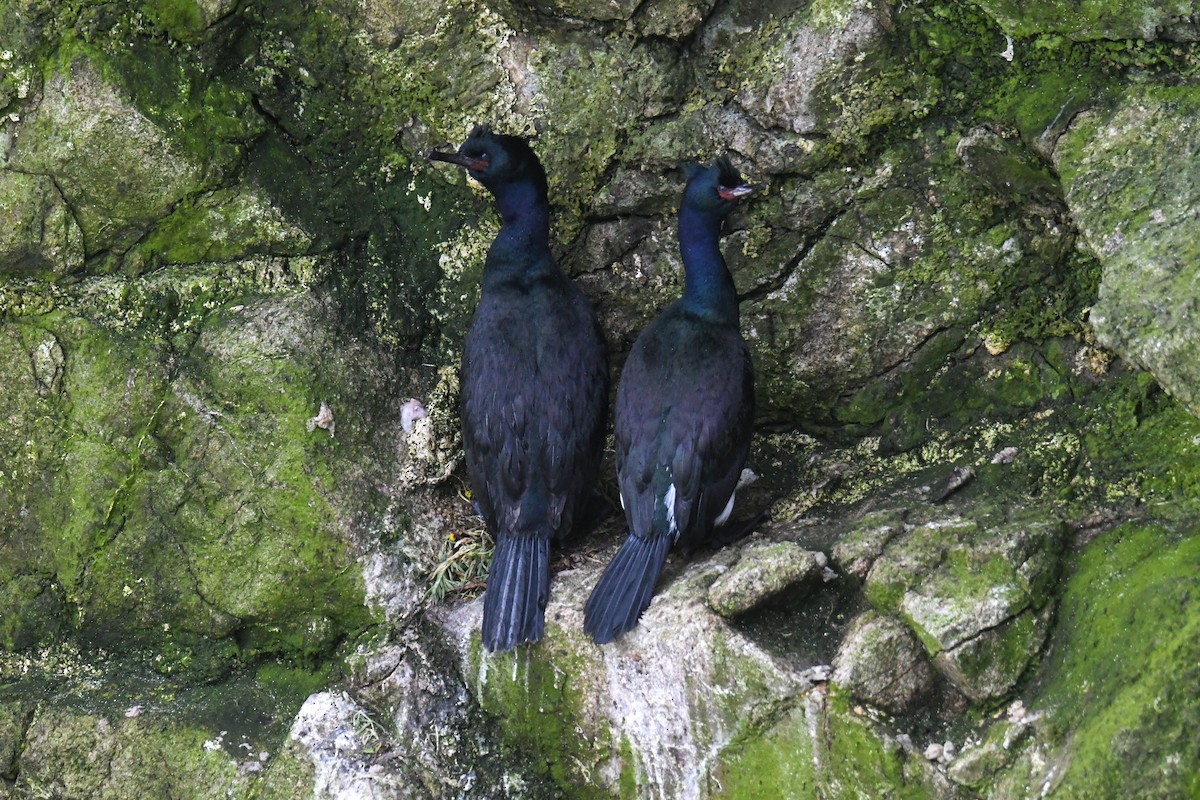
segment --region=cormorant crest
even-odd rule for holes
[[[727,155],[723,155],[714,160],[714,165],[718,170],[719,185],[728,188],[734,188],[743,185],[742,178],[730,159]]]
[[[728,155],[722,155],[714,159],[710,167],[698,162],[687,162],[681,166],[688,181],[711,168],[715,168],[718,173],[718,185],[728,188],[733,188],[744,185],[743,180]]]

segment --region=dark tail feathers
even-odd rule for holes
[[[482,637],[485,648],[491,652],[509,650],[524,642],[538,642],[544,633],[544,614],[549,592],[549,537],[510,535],[502,535],[497,541],[486,589],[483,612]]]
[[[651,602],[656,584],[661,573],[671,544],[670,536],[640,537],[630,534],[620,548],[598,581],[584,608],[584,629],[598,645],[607,643],[636,626],[641,615]]]

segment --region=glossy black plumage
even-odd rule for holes
[[[617,392],[615,423],[619,487],[630,533],[599,580],[585,606],[584,630],[598,643],[606,643],[634,627],[650,602],[670,548],[677,544],[689,551],[704,543],[732,511],[733,495],[749,449],[754,407],[752,362],[740,332],[736,290],[718,245],[722,222],[738,199],[751,191],[728,161],[720,158],[711,167],[692,169],[679,214],[679,237],[685,272],[685,295],[655,318],[637,339],[623,369]]]
[[[496,543],[484,604],[482,639],[488,651],[506,650],[542,638],[549,588],[549,542],[568,535],[588,501],[603,450],[608,375],[602,337],[591,306],[577,286],[560,269],[549,252],[547,181],[540,163],[525,139],[476,128],[457,153],[430,153],[431,158],[462,165],[494,195],[501,218],[501,229],[490,248],[485,265],[481,296],[465,341],[460,375],[462,432],[467,467],[478,507]]]

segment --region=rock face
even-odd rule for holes
[[[833,681],[848,690],[854,697],[890,713],[904,713],[932,689],[933,675],[926,656],[912,632],[897,619],[867,612],[857,618],[843,640],[834,663]]]
[[[229,0],[0,1],[0,797],[870,797],[1189,796],[1198,778],[1200,449],[1195,196],[1200,75],[1195,3],[828,1],[794,4],[701,0],[236,3]],[[760,190],[730,221],[723,247],[741,297],[743,329],[756,360],[759,418],[750,464],[762,478],[739,494],[738,513],[773,512],[752,536],[716,551],[675,557],[638,629],[601,649],[580,633],[581,605],[624,530],[618,515],[556,554],[545,642],[509,655],[484,655],[476,631],[491,543],[461,490],[456,363],[496,221],[477,185],[428,166],[426,151],[459,141],[475,122],[530,136],[549,173],[557,255],[599,309],[616,369],[639,331],[682,287],[674,218],[685,161],[727,153]]]
[[[5,203],[0,212],[5,222],[5,232],[0,235],[0,250],[3,254],[3,264],[8,274],[50,273],[64,275],[80,268],[83,263],[83,244],[81,231],[53,180],[48,176],[6,171],[0,174],[0,195]]]
[[[1152,41],[1162,36],[1172,39],[1194,41],[1200,37],[1195,18],[1196,3],[1167,0],[1123,5],[1119,8],[1094,0],[1066,0],[1039,4],[1031,6],[1010,0],[986,0],[979,4],[1012,36],[1026,37],[1032,35],[1051,33],[1064,35],[1077,40],[1121,38],[1136,38]]]
[[[1151,94],[1131,93],[1110,113],[1089,115],[1075,124],[1055,158],[1070,202],[1087,243],[1103,266],[1098,298],[1089,318],[1101,343],[1154,373],[1163,386],[1195,413],[1200,413],[1200,331],[1196,331],[1195,304],[1200,279],[1200,262],[1194,252],[1199,231],[1195,205],[1189,198],[1196,152],[1200,152],[1200,134],[1179,123],[1179,115],[1200,107],[1200,92],[1174,89]]]
[[[974,701],[1003,697],[1011,690],[1042,646],[1048,629],[1050,590],[1057,571],[1062,525],[1043,519],[1013,522],[951,518],[925,522],[888,543],[866,577],[864,592],[878,610],[902,617],[952,684]]]
[[[86,255],[110,249],[124,250],[158,218],[165,216],[176,202],[202,186],[202,165],[175,150],[164,131],[136,110],[102,77],[93,61],[81,58],[51,76],[45,85],[39,102],[27,112],[7,163],[13,172],[50,177],[61,190],[81,231]]]
[[[744,549],[737,563],[714,581],[708,592],[708,604],[718,614],[725,617],[735,617],[778,599],[784,593],[806,589],[805,584],[817,583],[827,562],[824,554],[805,550],[792,542],[754,544]]]

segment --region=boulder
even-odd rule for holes
[[[1200,109],[1200,90],[1183,88],[1148,91],[1140,89],[1124,94],[1111,112],[1088,113],[1075,121],[1056,149],[1055,161],[1066,189],[1066,198],[1089,247],[1103,267],[1098,299],[1089,316],[1099,342],[1153,373],[1157,380],[1194,413],[1200,416],[1200,334],[1195,309],[1200,299],[1200,220],[1190,199],[1200,148],[1200,136],[1190,121]]]

